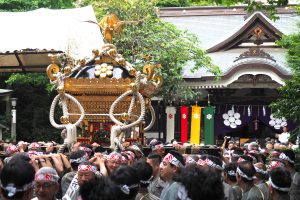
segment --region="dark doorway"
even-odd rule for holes
[[[274,129],[270,128],[270,126],[266,124],[259,120],[252,120],[247,124],[233,131],[226,134],[227,136],[243,138],[250,138],[263,139],[268,137],[273,138],[275,137],[275,133]]]

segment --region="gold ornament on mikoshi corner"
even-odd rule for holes
[[[120,21],[118,17],[114,14],[110,14],[110,15],[104,17],[99,23],[99,25],[102,30],[105,40],[109,43],[111,43],[113,36],[114,33],[119,33],[123,30],[123,26],[126,24],[135,23],[139,23],[136,21]]]
[[[58,65],[54,63],[54,57],[56,57],[52,54],[47,55],[49,56],[51,60],[51,64],[47,67],[46,72],[50,80],[50,81],[54,81],[58,78],[56,76],[60,71],[60,69]]]
[[[163,84],[163,78],[159,75],[158,74],[156,70],[162,67],[161,66],[160,64],[154,64],[156,65],[151,64],[148,62],[143,68],[143,73],[147,75],[147,80],[149,81],[151,80],[157,83],[159,87]]]

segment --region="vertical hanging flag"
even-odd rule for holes
[[[193,144],[200,144],[200,136],[201,118],[201,107],[197,106],[192,106],[191,130],[190,143]]]
[[[203,109],[203,113],[205,118],[204,119],[204,129],[205,145],[209,145],[207,144],[213,145],[214,143],[214,121],[215,107],[211,106],[210,106]]]
[[[181,120],[181,143],[184,144],[188,139],[188,108],[187,106],[183,106],[180,108]]]
[[[167,119],[166,134],[166,142],[170,142],[173,138],[174,140],[175,125],[174,123],[175,121],[176,107],[172,107],[168,106],[166,108]]]

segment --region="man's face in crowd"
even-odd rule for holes
[[[121,164],[121,162],[116,160],[114,160],[110,159],[112,160],[107,160],[106,164],[108,169],[109,173],[111,173],[118,168]]]
[[[54,148],[52,143],[48,143],[46,147],[46,152],[48,153],[53,152]]]
[[[177,168],[169,163],[169,162],[165,160],[164,159],[160,165],[160,177],[165,181],[170,181],[172,179],[176,172]]]
[[[229,143],[228,145],[228,149],[231,150],[233,149],[234,145],[233,143]]]
[[[266,146],[267,149],[272,150],[273,148],[273,144],[271,143],[267,143]]]
[[[35,186],[35,191],[36,195],[39,200],[52,200],[54,196],[58,191],[59,190],[59,186],[58,183],[50,181],[36,181]]]
[[[153,152],[153,153],[157,153],[158,154],[162,157],[164,157],[165,153],[165,149],[164,148],[160,148],[154,151]]]
[[[80,171],[76,172],[78,173],[78,185],[81,186],[83,185],[83,183],[90,181],[94,179],[95,179],[95,175],[94,172],[90,171]]]

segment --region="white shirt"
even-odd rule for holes
[[[278,140],[282,143],[288,143],[288,138],[290,137],[290,133],[288,132],[284,132],[280,134]]]

